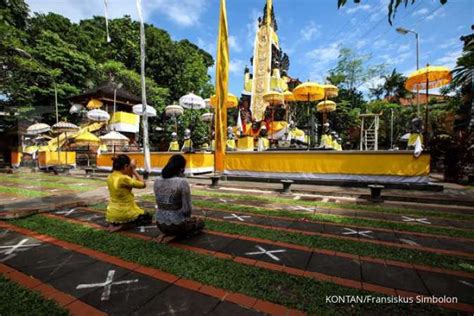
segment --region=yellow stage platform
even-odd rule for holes
[[[214,171],[214,154],[205,152],[201,153],[183,154],[187,162],[185,174],[190,174],[209,173]],[[161,172],[162,168],[166,165],[171,156],[178,153],[164,152],[153,152],[151,155],[151,172]],[[97,168],[104,170],[112,170],[112,158],[114,154],[108,153],[106,154],[102,154],[97,157]],[[123,154],[125,154],[136,161],[138,169],[144,169],[144,158],[143,153],[132,152],[128,152]],[[121,153],[115,153],[116,156]]]
[[[61,152],[39,151],[38,154],[38,167],[41,169],[45,169],[50,167],[61,166],[67,166],[76,167],[76,152]]]
[[[428,183],[430,170],[430,154],[424,154],[417,158],[413,157],[413,151],[379,151],[373,152],[351,151],[338,152],[334,151],[285,151],[279,152],[228,152],[225,157],[225,175],[281,179],[304,180],[326,180],[401,183]],[[186,174],[208,173],[213,172],[214,164],[214,153],[196,153],[183,155],[188,159]],[[173,153],[163,152],[151,153],[152,172],[160,172]],[[97,168],[105,170],[112,170],[111,154],[103,154],[97,158]],[[138,168],[143,169],[143,153],[125,153],[136,160]]]
[[[313,151],[291,152],[262,152],[242,153],[237,152],[227,153],[225,159],[225,175],[298,180],[319,180],[364,181],[403,183],[425,183],[429,182],[430,164],[430,154],[424,154],[417,158],[413,157],[413,151],[379,151],[375,152],[347,151],[342,152],[326,151],[317,152]]]

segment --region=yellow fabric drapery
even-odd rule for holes
[[[228,31],[226,9],[226,4],[225,0],[220,0],[220,8],[219,29],[217,50],[216,73],[216,93],[217,105],[215,109],[215,172],[224,172],[224,164],[226,145],[227,115],[226,106],[228,94],[229,61],[229,54]]]

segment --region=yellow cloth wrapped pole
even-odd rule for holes
[[[216,91],[217,105],[215,109],[215,165],[215,172],[224,172],[224,164],[226,145],[227,115],[226,107],[228,92],[229,62],[229,55],[228,32],[226,10],[226,4],[225,0],[220,0],[220,10],[219,29],[217,50],[216,73]]]

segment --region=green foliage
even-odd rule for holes
[[[458,58],[456,68],[452,71],[453,75],[453,85],[458,87],[469,86],[474,82],[474,75],[473,77],[474,70],[474,35],[464,47],[462,55]]]
[[[375,100],[369,103],[368,103],[366,108],[368,113],[377,113],[381,114],[379,124],[379,147],[389,149],[391,144],[390,140],[391,134],[391,129],[392,111],[393,113],[393,145],[397,146],[397,140],[409,130],[409,123],[413,117],[416,109],[413,107],[404,107],[396,103],[393,103],[386,100]]]
[[[60,117],[67,117],[70,105],[68,98],[107,80],[112,80],[123,84],[124,88],[137,95],[141,95],[140,75],[139,23],[127,16],[109,21],[111,43],[106,43],[105,18],[95,17],[75,23],[60,15],[52,13],[34,15],[28,19],[28,7],[23,0],[2,1],[3,6],[0,10],[0,22],[0,61],[2,65],[0,85],[0,95],[5,95],[7,100],[0,100],[3,111],[19,113],[14,117],[2,117],[1,119],[9,128],[14,128],[16,123],[26,121],[43,120],[50,124],[54,122],[54,96],[56,87],[58,96]],[[213,90],[207,71],[214,63],[212,56],[187,40],[173,41],[168,33],[151,25],[146,25],[146,79],[148,103],[157,109],[159,116],[150,120],[150,129],[154,130],[156,126],[165,125],[164,107],[185,94],[192,91],[204,97],[209,97]],[[199,124],[197,137],[201,138],[204,132],[203,128]],[[152,132],[151,139],[157,141],[156,135]]]
[[[62,308],[54,301],[45,299],[38,293],[34,291],[26,289],[0,275],[0,315],[31,315],[34,310],[34,315],[43,315],[54,316],[58,315],[65,316],[69,314],[68,311]]]
[[[385,64],[373,65],[368,65],[369,60],[371,59],[371,55],[359,55],[349,48],[341,48],[339,53],[338,62],[335,68],[331,69],[329,79],[333,84],[350,91],[354,91],[362,85],[372,79],[383,74],[385,68]]]
[[[27,23],[29,8],[24,0],[0,0],[0,25],[8,25],[19,29],[23,29],[26,27]]]
[[[105,81],[112,77],[115,82],[119,82],[123,84],[123,88],[136,95],[141,95],[141,80],[140,75],[136,72],[128,69],[120,62],[110,60],[98,66],[98,75],[99,81]],[[169,93],[169,89],[158,86],[155,81],[148,77],[146,78],[147,100],[148,104],[154,107],[158,113],[163,113]]]

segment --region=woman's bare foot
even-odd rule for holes
[[[162,234],[161,234],[155,238],[154,241],[158,243],[165,244],[169,243],[170,242],[176,238],[176,236],[169,236]]]
[[[107,227],[107,231],[113,233],[111,232],[116,232],[120,231],[124,229],[124,225],[110,225]]]
[[[154,241],[158,243],[162,243],[163,239],[167,236],[163,234],[161,234],[155,238]]]
[[[172,241],[177,237],[175,236],[168,236],[164,237],[162,242],[163,244],[167,244]]]

